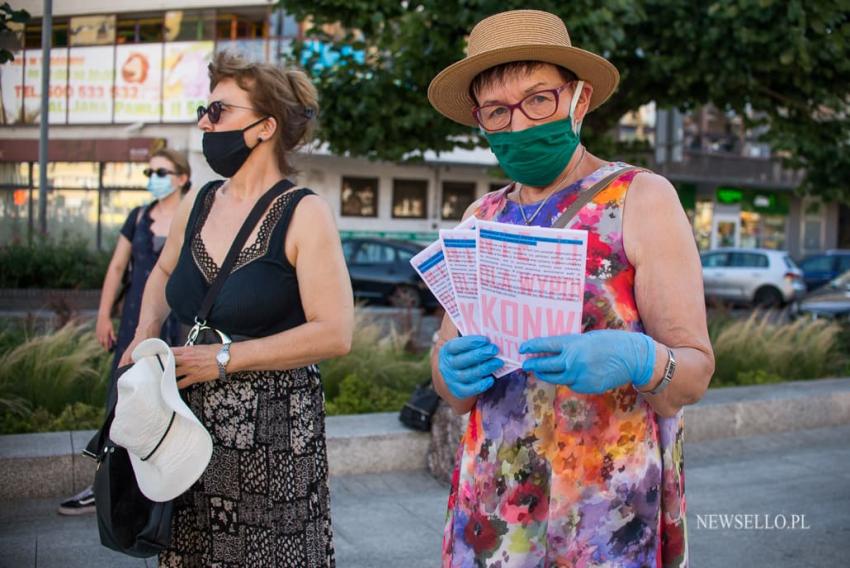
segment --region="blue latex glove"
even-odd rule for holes
[[[655,366],[656,354],[654,341],[646,334],[617,330],[597,330],[581,334],[547,337],[528,340],[520,346],[519,353],[530,355],[545,354],[524,361],[523,370],[534,373],[541,380],[551,383],[568,386],[575,392],[586,394],[601,393],[631,383],[638,387],[646,385],[650,380]]]
[[[448,388],[455,397],[462,399],[477,395],[489,389],[495,383],[492,374],[503,366],[503,361],[497,358],[498,348],[484,336],[465,336],[449,340],[441,347],[439,355],[439,369]]]

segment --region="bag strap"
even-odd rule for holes
[[[276,184],[259,198],[237,234],[222,264],[218,273],[207,291],[196,319],[200,323],[205,324],[211,310],[216,297],[223,286],[224,282],[229,275],[245,243],[262,216],[272,201],[290,189],[294,187],[293,183],[285,179]]]
[[[610,174],[583,192],[579,194],[578,198],[559,216],[551,226],[553,228],[565,228],[578,212],[598,194],[612,183],[616,179],[622,175],[633,170],[639,170],[643,168],[632,166],[629,166],[619,169]]]

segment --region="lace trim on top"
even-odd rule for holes
[[[269,247],[271,235],[275,226],[282,216],[284,211],[294,192],[282,194],[274,200],[262,222],[255,241],[242,249],[234,265],[232,273],[266,254]],[[218,186],[207,193],[205,197],[192,239],[191,244],[192,255],[196,265],[209,285],[219,273],[220,268],[210,256],[201,237],[201,233],[210,211]]]

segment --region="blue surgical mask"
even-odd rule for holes
[[[171,179],[171,175],[168,175],[161,177],[154,172],[148,180],[147,190],[155,197],[153,198],[160,200],[166,198],[176,190]]]

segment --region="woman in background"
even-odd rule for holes
[[[190,187],[191,170],[186,155],[173,149],[163,148],[153,153],[144,172],[148,179],[147,188],[154,198],[151,203],[134,208],[128,215],[122,227],[103,283],[96,325],[96,337],[103,348],[114,352],[107,398],[107,409],[114,401],[114,377],[117,366],[126,348],[133,339],[138,322],[142,296],[146,282],[162,250],[174,216],[182,197]],[[95,512],[94,496],[90,486],[82,492],[61,503],[58,512],[64,515],[77,515]],[[172,346],[179,342],[179,324],[174,316],[169,316],[162,327],[160,337]],[[123,304],[119,328],[116,335],[112,319],[113,307],[123,299]]]

